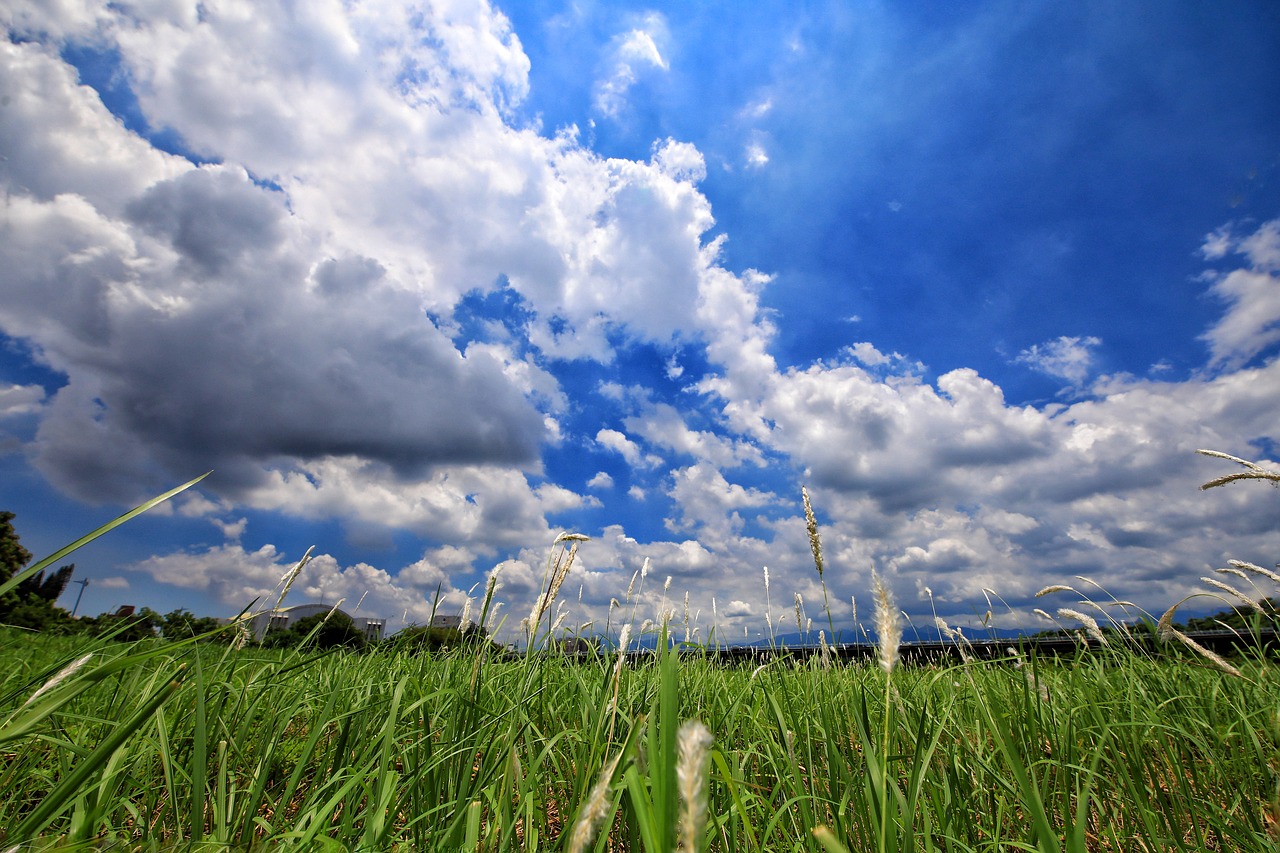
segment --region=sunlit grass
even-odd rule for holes
[[[308,849],[361,850],[828,851],[1274,851],[1280,843],[1280,691],[1274,659],[1152,654],[1121,632],[1070,659],[1013,658],[916,667],[899,664],[897,612],[886,585],[875,581],[878,665],[839,666],[826,654],[734,668],[698,646],[672,647],[666,598],[658,624],[637,623],[632,590],[627,589],[622,635],[651,635],[659,652],[625,659],[605,654],[578,661],[551,652],[552,608],[581,536],[558,537],[541,596],[524,628],[532,649],[517,658],[487,642],[440,653],[391,645],[370,653],[279,650],[184,641],[124,643],[0,629],[0,844],[38,849]],[[1058,610],[1101,636],[1103,626],[1081,610]],[[816,567],[824,568],[812,508],[806,507]],[[490,584],[479,623],[489,616],[494,586]],[[1042,594],[1080,593],[1056,584]]]
[[[608,658],[578,664],[555,656],[502,661],[489,649],[440,655],[313,655],[201,645],[119,647],[0,633],[0,661],[4,662],[0,820],[7,844],[39,838],[55,846],[123,843],[145,849],[200,842],[241,847],[287,843],[346,849],[568,849],[570,831],[586,805],[599,828],[587,849],[674,850],[682,833],[678,733],[686,720],[699,720],[711,738],[698,850],[997,850],[1274,850],[1277,842],[1280,734],[1274,665],[1260,660],[1240,662],[1239,679],[1187,661],[1155,661],[1122,651],[1072,660],[894,669],[888,692],[881,667],[824,668],[820,662],[776,662],[757,670],[719,667],[708,656],[669,654],[618,670]],[[93,651],[89,663],[27,707],[24,701],[65,664]]]

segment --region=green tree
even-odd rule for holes
[[[1268,629],[1280,629],[1280,600],[1273,598],[1266,598],[1259,602],[1260,610],[1244,606],[1240,606],[1201,617],[1187,619],[1186,628],[1191,631],[1210,631],[1233,630],[1247,635],[1257,628]]]
[[[166,614],[160,619],[159,629],[162,637],[167,640],[179,640],[199,636],[210,635],[221,627],[219,621],[213,617],[197,617],[188,610],[179,608]]]
[[[70,631],[72,623],[68,614],[55,605],[74,573],[74,564],[68,564],[47,575],[42,570],[27,578],[15,588],[0,598],[0,622],[34,630]],[[11,522],[15,516],[12,512],[4,511],[0,513],[0,582],[7,581],[23,570],[33,556],[20,543],[18,535]]]
[[[433,627],[428,625],[421,625],[407,628],[385,641],[384,645],[392,650],[413,652],[472,647],[492,642],[487,633],[481,626],[473,625],[464,633],[458,628]]]
[[[31,560],[32,556],[20,543],[19,538],[11,523],[16,514],[8,511],[0,511],[0,583],[9,580]]]
[[[122,642],[132,642],[145,639],[154,639],[164,619],[160,614],[146,606],[135,612],[124,615],[119,611],[110,614],[104,613],[95,618],[82,620],[87,631],[95,636],[108,638]]]
[[[350,617],[340,612],[329,614],[322,613],[302,618],[286,629],[269,632],[263,640],[262,645],[271,648],[301,647],[304,643],[310,648],[329,649],[334,648],[363,649],[366,644],[366,637],[355,625]]]

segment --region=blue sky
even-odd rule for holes
[[[703,639],[795,630],[794,595],[825,625],[799,495],[807,484],[821,524],[834,622],[847,629],[877,567],[914,620],[1044,626],[1033,610],[1080,606],[1072,593],[1036,600],[1043,585],[1069,582],[1096,601],[1127,599],[1158,613],[1232,558],[1273,566],[1280,551],[1273,492],[1241,485],[1205,493],[1196,488],[1231,464],[1195,455],[1204,446],[1274,465],[1280,393],[1280,12],[1271,4],[1082,4],[386,3],[275,8],[233,3],[8,4],[0,90],[0,178],[6,198],[0,254],[0,494],[29,550],[44,554],[143,499],[212,468],[202,487],[76,555],[87,613],[132,604],[229,616],[270,592],[309,545],[317,551],[291,596],[334,603],[399,624],[426,619],[437,592],[456,611],[496,570],[509,634],[533,604],[552,540],[564,529],[586,534],[562,610],[565,626],[601,628],[630,588],[640,619],[688,605]]]

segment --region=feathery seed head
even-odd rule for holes
[[[281,579],[282,589],[275,606],[273,609],[278,610],[281,606],[296,579],[302,570],[312,559],[311,555],[315,546],[313,545],[307,549],[303,556]]]
[[[1072,587],[1062,584],[1055,584],[1044,587],[1035,594],[1036,598],[1042,597],[1049,594],[1057,592],[1076,592]]]
[[[1161,641],[1166,642],[1174,638],[1173,619],[1176,609],[1182,602],[1180,601],[1172,606],[1163,614],[1157,623],[1157,635]]]
[[[1062,618],[1067,618],[1074,619],[1081,622],[1085,627],[1086,632],[1103,646],[1110,645],[1095,619],[1088,615],[1072,609],[1066,608],[1058,608],[1057,615]]]
[[[1202,577],[1201,580],[1207,584],[1232,596],[1238,599],[1257,612],[1263,615],[1267,615],[1266,610],[1255,600],[1227,584],[1210,577]]]
[[[1166,632],[1160,635],[1165,639],[1176,639],[1209,661],[1216,667],[1222,671],[1238,677],[1243,677],[1242,673],[1235,667],[1217,654],[1203,646],[1179,630],[1168,625]]]
[[[815,515],[812,507],[807,488],[802,486],[802,498],[806,520],[808,536],[817,572],[821,581],[823,577],[825,567],[820,538]]]
[[[875,622],[880,662],[882,668],[888,675],[896,666],[902,633],[902,624],[891,591],[882,578],[873,569],[872,576],[875,601]]]
[[[581,809],[578,820],[573,829],[568,849],[573,853],[580,853],[588,849],[596,834],[608,815],[608,796],[612,781],[613,774],[621,757],[620,752],[604,767]]]
[[[677,732],[677,783],[682,803],[679,827],[679,850],[683,853],[696,853],[705,825],[707,809],[707,777],[709,749],[713,741],[711,734],[701,722],[695,719],[684,722]]]
[[[1236,560],[1228,560],[1229,564],[1234,567],[1263,576],[1276,583],[1280,583],[1280,575],[1272,571],[1248,562]]]
[[[89,662],[94,653],[89,653],[74,661],[64,667],[31,695],[24,703],[23,707],[32,704],[42,695],[52,690]]]

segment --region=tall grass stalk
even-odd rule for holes
[[[825,560],[815,513],[813,509],[807,488],[802,486],[802,500],[806,521],[806,525],[810,546],[823,594],[823,601],[828,621],[828,627],[834,642],[837,636],[830,605],[828,589],[825,580]]]

